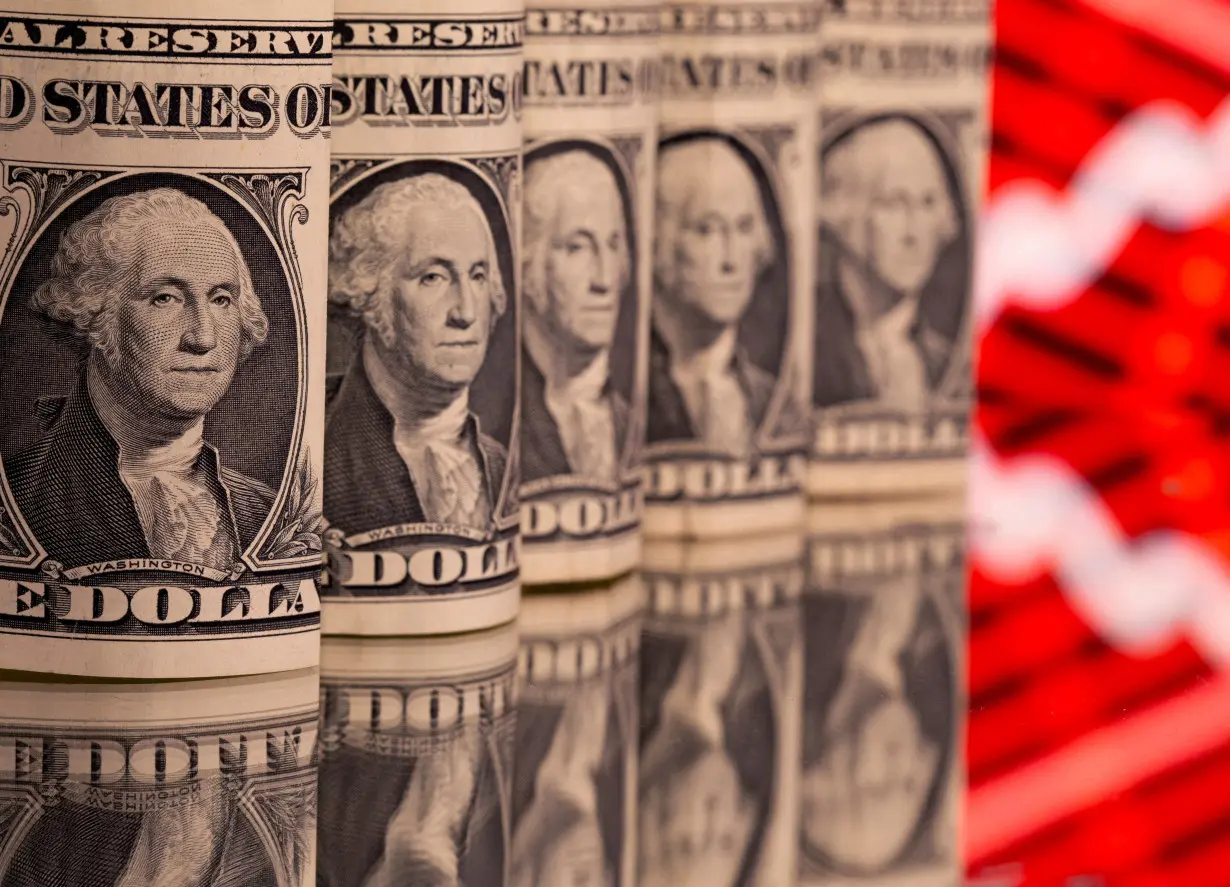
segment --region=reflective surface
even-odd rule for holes
[[[645,574],[649,603],[642,643],[641,717],[640,868],[642,887],[719,887],[788,885],[794,883],[803,679],[803,639],[800,627],[800,604],[804,586],[802,535],[732,543],[647,546]]]
[[[640,578],[633,576],[599,590],[534,596],[524,600],[521,617],[520,691],[513,799],[514,824],[512,884],[516,887],[621,887],[636,884],[635,836],[638,741],[638,658],[644,600]]]
[[[266,887],[792,887],[800,885],[953,885],[958,878],[957,827],[964,643],[963,532],[960,501],[813,507],[807,532],[708,543],[648,544],[643,572],[589,588],[529,595],[518,623],[487,631],[426,638],[325,638],[320,671],[265,678],[131,686],[0,681],[0,883],[7,887]]]
[[[322,707],[319,850],[320,887],[383,887],[387,885],[501,885],[508,868],[509,804],[515,720],[517,636],[513,625],[483,632],[430,638],[326,638],[322,650]]]
[[[805,598],[806,682],[802,768],[801,873],[805,884],[853,884],[952,885],[960,875],[957,819],[962,767],[960,734],[964,703],[964,531],[961,499],[887,504],[855,504],[814,507],[810,516],[808,593]]]
[[[316,795],[317,672],[310,670],[274,676],[156,684],[42,683],[11,680],[0,681],[0,883],[8,887],[237,887],[241,885],[307,885],[314,880]]]

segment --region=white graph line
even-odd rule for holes
[[[1205,121],[1177,103],[1159,100],[1131,113],[1086,156],[1065,193],[1057,194],[1040,182],[1024,180],[1000,187],[983,213],[979,230],[974,287],[975,321],[979,330],[985,329],[1010,302],[1042,311],[1065,305],[1104,272],[1144,220],[1165,228],[1183,230],[1205,225],[1225,210],[1230,199],[1230,103],[1228,99]]]
[[[1135,540],[1127,539],[1103,501],[1069,467],[1051,458],[1025,456],[1004,464],[978,439],[972,451],[971,497],[972,545],[984,570],[999,581],[1016,581],[1050,567],[1069,602],[1100,636],[1124,652],[1143,656],[1162,651],[1183,635],[1211,662],[1230,666],[1230,574],[1221,558],[1199,539],[1176,531],[1156,532]],[[1022,181],[1001,187],[983,214],[979,237],[974,296],[977,327],[984,331],[1010,301],[1040,311],[1066,305],[1106,270],[1142,221],[1178,231],[1205,225],[1225,211],[1230,200],[1230,98],[1206,122],[1175,102],[1155,102],[1133,113],[1089,153],[1065,193],[1056,194],[1039,182]]]
[[[1199,539],[1177,531],[1156,531],[1134,540],[1128,540],[1101,498],[1067,466],[1051,457],[1023,456],[1004,463],[979,438],[972,444],[970,486],[970,545],[983,571],[996,582],[1021,582],[1049,568],[1053,570],[1069,604],[1106,642],[1130,655],[1147,656],[1160,653],[1184,635],[1211,664],[1230,665],[1230,574],[1219,556]]]

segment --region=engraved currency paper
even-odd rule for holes
[[[562,887],[581,884],[597,887],[632,887],[636,882],[637,763],[639,736],[638,654],[644,598],[641,582],[635,575],[598,590],[530,596],[524,601],[520,618],[519,700],[513,803],[514,817],[512,887]]]
[[[608,578],[631,570],[639,562],[643,498],[641,472],[645,437],[649,300],[652,286],[653,188],[656,147],[659,6],[635,0],[534,0],[528,11],[524,87],[526,136],[523,270],[524,308],[522,403],[524,578],[528,584]]]
[[[638,856],[641,887],[795,887],[798,817],[798,762],[800,754],[803,656],[799,606],[804,584],[801,534],[787,539],[748,540],[735,560],[729,544],[716,550],[647,546],[645,579],[648,601],[641,657],[641,740]]]
[[[314,887],[318,673],[307,669],[282,675],[138,685],[0,682],[0,883],[8,887],[274,887]]]
[[[329,47],[329,4],[323,1],[246,3],[233,0],[168,4],[148,0],[8,2],[0,12],[0,214],[0,449],[0,668],[119,677],[182,677],[265,672],[313,665],[318,657],[318,579],[322,560],[321,477]]]
[[[647,535],[703,537],[802,525],[811,374],[812,252],[809,241],[813,215],[817,103],[814,83],[820,9],[814,2],[672,2],[664,10],[661,130],[657,171],[645,526]]]
[[[987,117],[990,0],[929,0],[897,4],[868,0],[829,0],[823,26],[821,179],[817,231],[820,264],[817,273],[813,400],[815,433],[808,484],[810,494],[827,495],[958,488],[962,481],[972,395],[969,311],[973,235],[988,140]]]
[[[809,542],[810,573],[804,604],[806,671],[799,876],[803,887],[888,886],[949,887],[963,878],[957,823],[962,769],[960,725],[964,708],[964,526],[960,499],[881,505],[827,505],[816,509]]]
[[[417,640],[325,638],[322,650],[322,713],[318,887],[501,887],[508,883],[510,808],[515,718],[517,635],[513,624],[481,632]]]
[[[330,634],[428,634],[475,630],[514,618],[519,596],[518,224],[521,200],[521,77],[523,10],[518,0],[474,0],[412,4],[390,0],[340,0],[334,34],[332,201],[329,246],[329,346],[324,501],[331,569],[324,595],[323,630]]]

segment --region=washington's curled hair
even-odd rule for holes
[[[654,277],[658,286],[673,291],[675,284],[679,230],[694,198],[716,181],[729,176],[745,176],[759,193],[754,174],[747,161],[727,141],[717,138],[704,138],[667,145],[660,149],[657,168],[656,211],[656,225],[654,247]],[[755,264],[758,271],[763,271],[774,259],[774,246],[762,203],[757,200],[758,236],[755,253]]]
[[[531,161],[526,168],[523,202],[522,288],[527,301],[535,307],[546,291],[546,271],[549,252],[562,197],[566,193],[579,193],[591,198],[596,194],[598,181],[608,180],[614,200],[622,202],[622,196],[612,168],[587,151],[576,148]],[[627,285],[629,273],[628,233],[625,229],[618,287],[620,292]]]
[[[329,245],[329,301],[356,316],[389,346],[394,340],[393,316],[390,301],[391,288],[404,258],[404,234],[413,226],[415,210],[424,205],[453,210],[474,212],[486,223],[486,215],[478,201],[464,186],[441,174],[426,173],[379,185],[357,203],[343,212],[334,223]],[[490,258],[491,295],[494,317],[500,317],[506,309],[507,297],[491,229],[486,225]]]
[[[867,224],[871,207],[881,194],[888,171],[893,165],[909,167],[913,180],[930,181],[946,196],[937,219],[937,238],[942,244],[951,241],[959,232],[959,221],[937,148],[918,125],[899,118],[887,118],[863,125],[829,149],[824,159],[821,181],[820,207],[822,221],[847,247],[864,259],[866,237],[859,229]]]
[[[237,241],[225,224],[205,204],[173,188],[157,188],[108,199],[82,219],[72,224],[62,235],[47,278],[30,299],[34,311],[68,328],[77,339],[98,350],[111,366],[119,359],[115,331],[119,295],[137,283],[144,235],[151,225],[171,230],[208,226],[223,234],[234,250],[239,289],[235,302],[240,314],[244,337],[241,354],[245,359],[268,335],[269,325]]]

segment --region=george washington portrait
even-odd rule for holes
[[[258,534],[276,495],[271,486],[233,465],[207,437],[206,423],[233,386],[237,372],[270,335],[270,322],[235,234],[208,205],[175,187],[156,187],[112,196],[64,228],[25,308],[78,355],[74,377],[64,393],[37,399],[37,430],[33,441],[5,459],[5,474],[18,508],[45,551],[69,566],[122,558],[167,558],[229,571]]]
[[[331,307],[358,321],[358,343],[329,407],[326,431],[324,502],[328,521],[350,534],[405,523],[435,523],[489,532],[502,489],[508,458],[507,446],[485,431],[471,399],[473,385],[488,358],[493,332],[508,308],[509,297],[501,269],[500,249],[483,205],[463,183],[440,172],[422,171],[381,183],[334,214],[329,250],[329,296]]]

